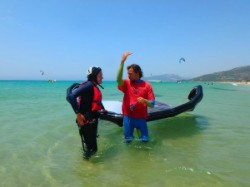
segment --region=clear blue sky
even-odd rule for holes
[[[137,63],[142,67],[145,76],[167,74],[174,74],[190,78],[205,74],[231,69],[240,66],[250,65],[250,0],[102,0],[11,0],[0,0],[0,79],[46,79],[69,80],[84,80],[86,76],[86,71],[89,66],[96,65],[101,66],[104,72],[104,79],[109,80],[115,79],[121,56],[124,51],[130,51],[134,54],[128,58],[126,64]],[[187,62],[179,63],[181,57],[185,58]],[[39,70],[44,70],[45,74],[41,75]]]

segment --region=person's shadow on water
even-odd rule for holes
[[[112,129],[109,134],[101,133],[101,135],[98,139],[99,144],[103,144],[98,147],[102,147],[102,149],[98,151],[96,155],[93,155],[93,158],[90,159],[90,161],[95,163],[102,162],[107,159],[108,160],[114,157],[118,154],[122,154],[123,151],[126,151],[123,146],[133,149],[139,149],[142,151],[147,151],[149,147],[153,149],[154,145],[160,143],[159,139],[176,139],[185,137],[189,137],[200,134],[209,126],[208,119],[204,116],[195,115],[191,114],[183,114],[178,116],[170,118],[148,122],[148,128],[150,136],[150,141],[147,143],[140,142],[137,137],[136,131],[135,129],[134,134],[135,138],[132,143],[126,145],[123,139],[123,127],[117,127],[113,124],[109,124],[104,127],[102,127],[103,129],[108,128]],[[110,121],[106,123],[111,123]]]
[[[168,118],[152,122],[151,121],[148,125],[150,134],[154,135],[155,134],[165,138],[174,138],[190,136],[200,133],[208,127],[208,121],[205,116],[200,116],[189,114],[185,114],[171,118]]]

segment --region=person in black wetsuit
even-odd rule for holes
[[[97,149],[97,132],[98,126],[99,110],[105,110],[102,103],[102,94],[97,86],[103,87],[99,84],[102,84],[103,75],[101,67],[90,67],[87,72],[87,81],[81,84],[67,95],[66,99],[71,105],[76,115],[76,122],[79,128],[79,133],[81,137],[83,148],[84,158],[89,159],[92,155],[96,153]]]

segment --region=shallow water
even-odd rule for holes
[[[150,143],[142,143],[137,140],[128,145],[123,142],[122,128],[104,120],[99,123],[98,153],[88,161],[83,159],[80,138],[74,120],[75,115],[65,99],[66,88],[73,82],[67,81],[60,81],[53,83],[42,81],[0,81],[0,139],[1,149],[0,186],[112,186],[201,186],[250,186],[250,180],[250,142],[249,116],[250,96],[250,85],[238,85],[215,83],[210,85],[202,83],[193,82],[177,84],[173,83],[152,83],[156,94],[157,100],[165,102],[174,106],[186,102],[189,91],[197,84],[202,84],[204,91],[204,98],[197,106],[193,112],[185,113],[178,116],[148,123],[150,138]],[[122,95],[116,88],[116,82],[105,82],[103,93],[104,100],[122,100]]]

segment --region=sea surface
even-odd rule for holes
[[[173,83],[155,82],[151,83],[155,92],[156,100],[164,102],[173,106],[181,104],[187,101],[187,96],[194,86],[199,84],[203,86],[204,95],[203,99],[196,107],[194,111],[181,114],[177,116],[148,123],[150,142],[144,144],[136,139],[128,146],[123,140],[123,128],[106,121],[99,121],[98,153],[89,160],[83,159],[82,148],[75,120],[75,115],[70,105],[66,101],[65,97],[67,88],[75,81],[59,81],[55,82],[39,81],[0,81],[0,187],[7,187],[58,187],[108,187],[112,186],[121,187],[133,187],[137,186],[148,187],[183,187],[188,186],[217,187],[235,187],[250,186],[250,85],[244,84],[216,83],[191,82]],[[103,82],[104,89],[103,94],[103,100],[122,100],[122,94],[117,90],[115,82]]]

